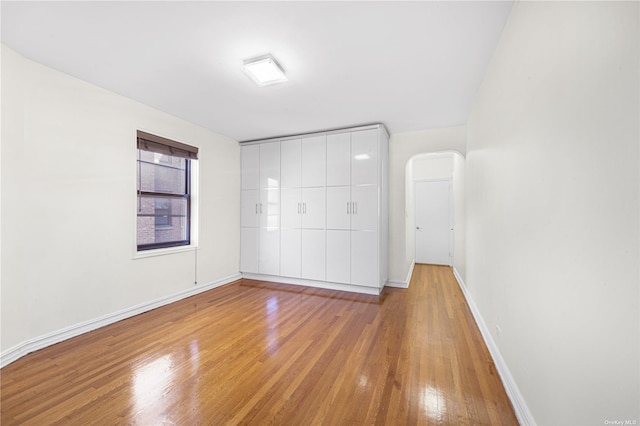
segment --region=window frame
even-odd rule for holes
[[[197,217],[194,213],[193,202],[197,197],[193,189],[198,187],[193,184],[193,174],[197,167],[197,156],[198,148],[193,147],[149,134],[138,130],[138,141],[136,161],[137,170],[136,177],[136,209],[135,242],[136,250],[133,258],[152,256],[195,248],[195,237],[193,233],[197,226]],[[157,243],[143,244],[138,244],[138,219],[140,215],[140,202],[143,197],[153,197],[186,200],[185,225],[185,233],[186,239]],[[184,194],[174,194],[163,192],[141,190],[140,151],[158,152],[153,149],[141,149],[141,138],[145,142],[150,141],[154,145],[161,143],[170,151],[176,146],[181,151],[179,155],[173,155],[173,152],[160,152],[162,154],[180,157],[186,161],[184,170],[185,178],[185,184]],[[192,150],[186,156],[182,147],[187,147]],[[158,228],[154,221],[154,230],[168,228],[166,225]],[[174,216],[170,216],[170,223]],[[170,144],[166,144],[167,140]],[[192,160],[196,160],[195,164]],[[182,215],[174,215],[182,217]]]

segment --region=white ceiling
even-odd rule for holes
[[[184,2],[10,2],[2,1],[2,42],[24,56],[238,140],[246,140],[381,122],[393,133],[465,124],[474,98],[511,8],[512,2]],[[289,83],[259,88],[242,71],[243,60],[271,53],[287,72]]]

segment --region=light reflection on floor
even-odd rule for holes
[[[266,302],[266,310],[267,330],[266,343],[268,354],[273,355],[280,348],[279,339],[279,332],[278,327],[279,323],[278,318],[278,300],[277,296],[273,296]]]
[[[442,393],[439,389],[429,386],[421,390],[420,397],[420,404],[426,416],[432,421],[439,422],[446,418],[446,404]]]
[[[159,417],[156,411],[157,407],[163,406],[162,400],[165,393],[173,379],[173,372],[171,354],[167,354],[137,368],[134,374],[133,390],[134,404],[134,411],[137,416],[140,416],[139,420],[144,422],[144,418],[155,419]]]

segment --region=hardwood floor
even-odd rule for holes
[[[325,425],[479,424],[494,425],[518,423],[485,345],[449,267],[416,265],[410,289],[385,289],[380,297],[246,280],[242,280],[85,334],[26,356],[1,370],[1,425],[97,424],[182,425],[262,424]]]

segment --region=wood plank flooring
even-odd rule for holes
[[[300,425],[373,425],[436,424],[512,425],[518,423],[485,345],[449,267],[416,265],[410,289],[385,289],[380,297],[246,280],[242,280],[85,334],[26,356],[0,370],[1,384],[0,407],[2,425],[86,425],[90,424],[185,425],[267,424]]]

